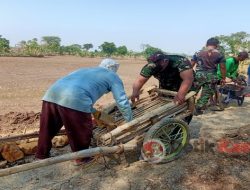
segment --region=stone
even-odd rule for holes
[[[57,136],[52,139],[52,144],[54,148],[64,147],[65,146],[69,144],[68,137],[65,135],[61,135],[63,136]]]
[[[3,158],[9,162],[14,162],[20,159],[24,158],[24,154],[20,149],[15,143],[7,143],[9,144],[5,144],[2,148],[1,154]]]
[[[0,161],[0,168],[5,168],[6,164],[7,166],[7,161],[5,159],[4,161]]]
[[[201,128],[200,133],[200,135],[198,139],[190,139],[189,143],[192,145],[194,151],[199,151],[204,152],[211,151],[215,153],[221,153],[225,155],[232,156],[246,156],[250,154],[250,127],[249,123],[248,125],[242,126],[231,126],[233,127],[217,126],[205,127]]]
[[[36,153],[37,149],[38,142],[36,141],[32,141],[34,142],[23,143],[18,145],[20,149],[24,152],[25,155],[32,155]]]

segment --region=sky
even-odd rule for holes
[[[59,36],[62,40],[62,45],[79,44],[92,43],[96,48],[105,41],[109,42],[113,42],[118,46],[125,45],[130,49],[136,51],[141,51],[141,44],[149,44],[152,46],[160,48],[167,52],[192,54],[203,46],[208,38],[218,35],[229,35],[236,32],[243,31],[250,33],[250,0],[211,0],[207,1],[201,0],[0,0],[0,35],[10,40],[10,44],[13,46],[22,40],[29,40],[36,37],[40,40],[42,36]]]

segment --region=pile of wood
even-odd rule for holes
[[[176,94],[176,92],[169,91],[165,90],[161,90],[155,87],[151,87],[143,91],[140,97],[140,101],[136,102],[136,104],[132,106],[133,120],[127,123],[124,120],[122,115],[115,104],[112,104],[102,110],[101,114],[100,114],[95,118],[99,126],[99,127],[94,130],[94,138],[98,146],[108,146],[121,143],[125,143],[139,136],[143,136],[149,129],[153,125],[162,119],[166,117],[171,118],[177,118],[182,119],[191,114],[194,106],[194,97],[195,92],[190,92],[186,97],[187,101],[183,104],[177,105],[173,103],[173,98]]]

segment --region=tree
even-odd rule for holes
[[[116,51],[117,55],[122,55],[123,56],[127,54],[128,52],[127,47],[125,46],[121,46],[117,48]]]
[[[116,45],[112,42],[105,42],[99,46],[99,48],[103,54],[104,53],[107,54],[109,56],[115,53],[116,51]]]
[[[150,56],[154,53],[158,51],[163,51],[161,49],[154,47],[151,46],[147,44],[145,45],[145,49],[143,53],[144,53],[144,55],[146,58]]]
[[[81,45],[77,44],[73,44],[69,46],[69,50],[70,49],[72,55],[80,55],[82,51],[81,49]]]
[[[25,47],[26,43],[26,42],[27,41],[24,40],[20,41],[17,45],[18,47],[23,48]]]
[[[71,44],[73,45],[65,46],[61,46],[60,50],[60,54],[75,55],[80,55],[82,54],[81,45],[77,44]]]
[[[83,44],[83,49],[87,51],[90,51],[88,50],[93,48],[93,44],[89,43],[85,44]]]
[[[239,51],[244,50],[249,51],[250,49],[250,34],[249,34],[245,32],[238,32],[236,33],[232,33],[232,34],[228,36],[224,35],[217,36],[218,40],[219,39],[222,51],[227,55],[230,54],[234,54],[234,55],[238,53]]]
[[[42,41],[46,51],[46,53],[51,54],[55,54],[59,53],[60,49],[60,47],[61,39],[59,37],[55,36],[43,36],[42,39]]]
[[[26,41],[23,40],[21,41],[20,42],[16,44],[14,48],[12,48],[12,54],[20,55],[24,55],[25,53]]]
[[[4,53],[8,53],[10,49],[9,43],[9,39],[8,41],[7,39],[2,37],[2,35],[0,35],[0,54]]]
[[[38,44],[38,42],[37,38],[33,38],[32,40],[28,40],[26,43],[22,43],[24,44],[24,53],[30,56],[41,56],[43,55],[43,51],[42,47]]]

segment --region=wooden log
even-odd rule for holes
[[[135,118],[140,117],[140,116],[145,114],[146,112],[150,112],[151,110],[164,105],[166,104],[165,102],[159,100],[155,101],[146,103],[148,104],[144,103],[137,106],[136,105],[136,109],[132,110],[133,112],[133,118]],[[125,121],[122,115],[118,118],[113,119],[115,120],[116,126],[123,124]]]
[[[136,111],[133,111],[133,118],[137,118],[143,115],[148,112],[150,112],[150,111],[160,107],[164,105],[167,105],[163,102],[157,101],[159,102],[155,102],[154,104],[149,103],[148,105],[144,105],[144,108],[143,106],[141,107],[136,108]],[[122,120],[123,122],[124,120],[122,117],[121,120],[118,120],[116,121],[118,122]]]
[[[149,119],[154,116],[162,114],[165,110],[173,108],[176,106],[173,102],[171,102],[163,106],[151,111],[152,112],[147,113],[144,115],[138,118],[134,119],[133,120],[118,127],[106,134],[101,136],[100,139],[101,141],[105,141],[111,138],[112,137],[116,137],[116,136],[125,132],[137,124],[144,121],[145,120]],[[186,95],[185,100],[187,100],[191,97],[195,95],[195,92],[191,91],[193,92],[190,92]]]
[[[151,120],[147,120],[146,122],[142,123],[139,124],[141,125],[136,125],[133,129],[133,130],[127,132],[116,137],[116,143],[125,143],[127,142],[135,136],[142,134],[143,134],[153,125],[162,119],[166,117],[172,118],[171,117],[182,119],[191,114],[189,111],[186,111],[184,115],[182,112],[185,112],[183,111],[187,110],[187,106],[183,106],[181,105],[174,109],[169,110],[170,112],[163,113],[162,115],[156,117],[155,119]]]
[[[169,96],[173,96],[173,97],[177,95],[177,92],[176,91],[172,91],[163,89],[156,89],[156,93],[157,91],[160,95],[161,94]]]
[[[106,141],[106,140],[111,138],[109,137],[114,137],[125,132],[137,124],[145,120],[146,120],[155,115],[160,114],[165,110],[171,108],[172,108],[176,105],[174,103],[170,103],[166,105],[157,109],[153,110],[150,112],[138,118],[136,118],[131,121],[120,126],[119,126],[113,130],[109,132],[109,133],[102,136],[101,136],[100,140],[102,141]]]
[[[179,114],[174,118],[179,119],[183,119],[188,116],[189,116],[193,113],[189,111],[185,111],[187,112]]]
[[[103,146],[114,144],[123,143],[127,142],[136,135],[137,135],[142,131],[144,131],[144,132],[148,130],[148,125],[149,127],[152,125],[163,118],[164,117],[175,117],[179,114],[183,112],[187,113],[186,112],[188,108],[187,107],[187,103],[185,102],[186,103],[173,107],[175,108],[170,109],[166,109],[163,113],[159,115],[155,115],[154,117],[149,120],[145,120],[144,122],[141,122],[130,128],[122,133],[111,139],[107,139],[106,141],[103,141],[99,139],[101,136],[105,134],[106,133],[102,133],[96,132],[94,136],[98,143]],[[146,113],[144,112],[150,112],[151,110],[151,108],[147,110],[145,110],[136,115],[138,117],[144,114]],[[164,102],[160,102],[163,104],[158,104],[154,109],[161,106],[164,106],[165,103]],[[120,122],[116,122],[117,127]],[[187,115],[190,115],[190,111],[189,114]],[[135,114],[134,117],[135,118]]]
[[[178,114],[186,110],[187,110],[187,106],[182,104],[181,106],[173,107],[172,109],[168,109],[168,110],[164,112],[159,115],[155,115],[155,117],[151,117],[151,119],[145,120],[145,121],[149,123],[149,126],[152,125],[163,118],[164,117],[174,117]],[[112,138],[114,140],[118,142],[120,142],[119,139],[126,136],[130,136],[129,139],[132,136],[136,135],[139,131],[140,130],[145,130],[143,129],[142,129],[144,125],[143,122],[139,122],[132,127],[125,130],[121,133],[116,135],[115,138]],[[105,142],[108,141],[110,143],[111,143],[110,141],[111,139],[107,139]],[[127,141],[122,141],[125,142]],[[109,137],[111,138],[111,136]],[[104,141],[102,142],[104,143]]]
[[[167,110],[160,115],[155,115],[155,117],[144,121],[139,123],[120,134],[116,136],[117,137],[112,139],[108,139],[105,141],[101,141],[99,140],[101,136],[105,134],[106,133],[100,133],[97,135],[95,135],[95,139],[97,139],[98,145],[101,146],[107,146],[113,144],[125,143],[135,137],[133,136],[139,135],[144,133],[154,124],[162,119],[166,117],[170,117],[168,118],[174,117],[174,118],[179,114],[185,111],[186,114],[187,110],[187,105],[185,102],[184,104],[177,106],[170,110]],[[190,111],[189,114],[186,116],[190,115]]]
[[[73,160],[81,158],[92,157],[99,154],[104,155],[113,154],[119,152],[132,150],[136,148],[134,144],[132,143],[131,143],[123,145],[110,147],[98,147],[84,150],[72,153],[70,153],[55,157],[52,157],[47,159],[36,161],[32,163],[25,164],[13,167],[12,168],[0,169],[0,177],[1,177],[13,174],[42,167],[71,160]]]
[[[155,89],[155,91],[161,94],[171,96],[176,96],[177,94],[177,92],[173,91],[171,91],[163,89]],[[188,94],[192,95],[188,98],[186,98],[186,100],[192,97],[197,93],[194,91],[192,91],[188,93]]]
[[[10,142],[17,141],[25,139],[37,138],[39,136],[39,132],[38,131],[31,133],[27,134],[17,135],[13,136],[5,137],[0,138],[0,143],[5,142]],[[65,135],[66,133],[66,131],[65,130],[61,130],[57,135],[57,136],[61,135]]]
[[[191,114],[190,111],[187,111],[187,105],[183,106],[184,105],[180,105],[173,109],[169,110],[169,112],[164,113],[161,115],[152,120],[147,120],[146,122],[142,123],[141,123],[133,128],[133,130],[127,132],[116,137],[116,143],[125,143],[127,142],[135,136],[142,134],[149,130],[150,127],[162,119],[166,117],[172,118],[183,119]],[[186,113],[183,113],[184,112]]]

